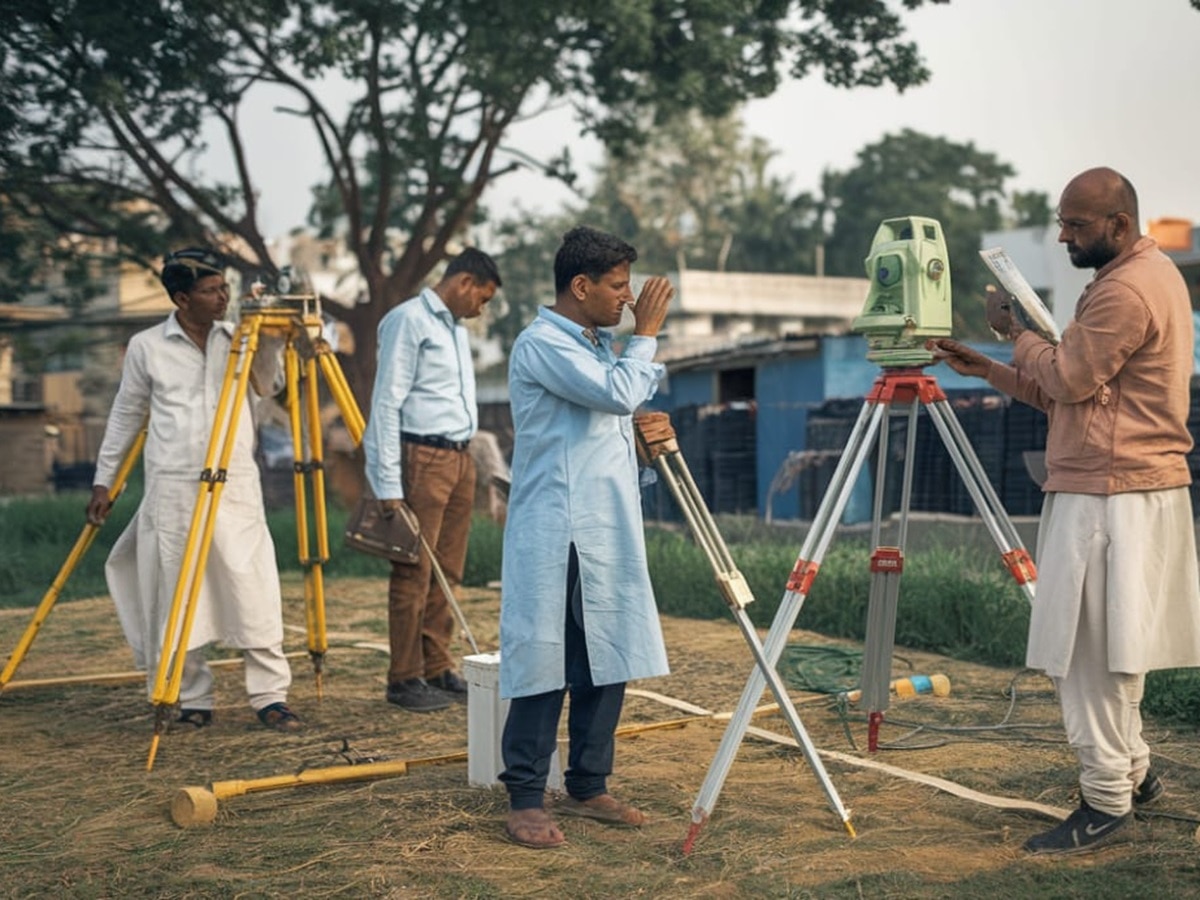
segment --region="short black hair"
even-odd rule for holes
[[[168,253],[164,258],[160,280],[172,299],[180,291],[187,292],[191,290],[198,279],[213,275],[223,275],[226,267],[226,262],[223,256],[211,248],[205,247],[189,247]]]
[[[637,260],[639,254],[633,246],[614,235],[586,226],[576,226],[564,234],[554,262],[555,288],[556,294],[562,294],[577,275],[582,274],[594,282],[622,263],[631,263]]]
[[[462,273],[466,273],[472,276],[476,284],[481,285],[491,282],[498,287],[503,286],[497,265],[492,257],[477,248],[467,247],[446,266],[443,278],[449,278]]]

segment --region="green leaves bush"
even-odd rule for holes
[[[896,619],[896,644],[986,664],[1017,667],[1023,663],[1030,606],[997,558],[946,544],[906,555]],[[33,607],[43,598],[83,528],[87,494],[68,493],[44,497],[10,500],[0,506],[0,607]],[[854,641],[863,641],[870,593],[869,546],[861,537],[839,538],[828,549],[795,623],[795,627]],[[741,518],[722,519],[718,527],[756,599],[747,612],[755,625],[766,629],[774,620],[802,546],[797,529]],[[708,619],[729,615],[706,557],[685,531],[649,526],[646,537],[650,573],[660,610],[667,615]],[[120,501],[60,593],[62,601],[107,594],[103,569],[110,547],[132,516],[140,495],[136,483]],[[1190,669],[1149,673],[1143,710],[1151,715],[1187,722],[1200,721],[1200,670]],[[485,586],[500,580],[502,525],[478,516],[473,523],[464,577],[467,586]],[[324,568],[327,577],[387,577],[388,562],[343,548],[341,537],[348,513],[333,504],[327,509],[330,556]],[[300,571],[294,509],[271,510],[267,517],[281,571]],[[310,553],[316,553],[315,533],[310,533]]]

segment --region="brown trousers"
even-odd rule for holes
[[[434,552],[445,575],[453,588],[460,584],[464,571],[476,480],[475,466],[470,453],[419,445],[405,442],[402,447],[405,500],[419,521],[422,536]],[[393,564],[389,585],[389,630],[390,652],[389,684],[420,677],[433,678],[455,667],[448,647],[455,627],[454,616],[433,573],[428,555],[423,551],[417,565]]]

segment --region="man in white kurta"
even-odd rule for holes
[[[1060,239],[1076,267],[1097,269],[1057,346],[1025,329],[1011,316],[1013,299],[998,293],[989,301],[988,322],[1015,341],[1012,366],[1000,365],[952,340],[936,342],[956,372],[985,376],[992,385],[1048,413],[1046,497],[1039,526],[1037,595],[1032,612],[1026,663],[1052,677],[1058,690],[1067,737],[1079,760],[1081,805],[1064,823],[1025,842],[1032,853],[1069,853],[1098,846],[1132,819],[1132,807],[1155,801],[1165,788],[1150,766],[1150,749],[1143,738],[1140,705],[1147,670],[1200,665],[1200,600],[1187,457],[1193,443],[1187,425],[1193,341],[1189,293],[1175,265],[1139,230],[1136,192],[1126,179],[1107,168],[1087,170],[1068,183],[1059,202]]]
[[[652,361],[673,289],[665,278],[649,278],[634,308],[635,331],[618,354],[605,327],[617,326],[625,307],[633,303],[629,270],[637,251],[616,237],[585,227],[566,234],[555,260],[556,299],[517,338],[510,357],[509,385],[515,432],[511,490],[505,530],[502,572],[500,693],[511,701],[502,744],[510,811],[505,833],[516,843],[539,849],[560,846],[565,839],[544,807],[544,792],[564,697],[570,693],[568,766],[564,778],[567,795],[557,811],[619,825],[641,825],[644,814],[608,793],[606,780],[612,770],[614,738],[627,680],[667,674],[667,660],[646,563],[632,413],[653,396],[665,369]]]
[[[113,547],[105,570],[118,616],[139,668],[145,668],[151,697],[175,589],[231,346],[232,324],[222,321],[229,299],[220,257],[202,248],[168,255],[161,278],[177,307],[165,321],[132,337],[126,350],[120,385],[111,409],[98,458],[88,518],[99,525],[110,509],[109,485],[144,423],[148,429],[143,458],[146,490],[138,510]],[[252,707],[266,726],[293,731],[301,724],[286,702],[292,672],[284,654],[280,588],[273,544],[266,525],[259,473],[253,455],[255,432],[249,398],[239,411],[234,443],[188,644],[180,692],[181,720],[201,727],[212,722],[213,678],[201,648],[215,641],[244,650],[246,687]],[[255,359],[253,384],[271,386],[278,371],[278,352],[262,346]]]

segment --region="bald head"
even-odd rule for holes
[[[1060,227],[1059,241],[1066,244],[1072,263],[1079,268],[1100,268],[1130,247],[1141,237],[1137,196],[1134,188],[1127,178],[1110,168],[1100,167],[1087,170],[1074,177],[1063,190],[1059,203],[1058,216]]]

